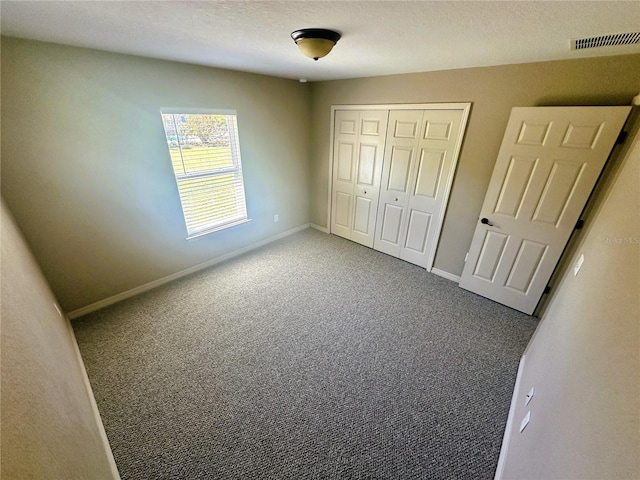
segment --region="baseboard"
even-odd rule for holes
[[[307,223],[286,231],[274,236],[220,256],[210,260],[193,266],[170,275],[142,285],[91,304],[67,313],[68,319],[74,319],[126,299],[150,290],[162,285],[230,259],[241,255],[298,232],[312,226],[311,224]]]
[[[442,277],[455,282],[460,283],[461,278],[458,276],[434,267],[434,268],[431,269],[431,273]]]
[[[76,357],[77,357],[83,380],[83,382],[96,424],[98,429],[101,442],[102,442],[112,475],[113,480],[121,480],[117,467],[101,417],[98,408],[90,383],[82,356],[72,327],[68,317],[65,316],[65,319],[73,345]]]
[[[320,226],[316,224],[312,223],[309,224],[310,227],[323,233],[329,234],[330,233],[328,228]]]
[[[498,462],[494,480],[502,480],[503,476],[503,471],[506,460],[507,452],[509,444],[515,416],[516,405],[518,400],[518,394],[520,390],[521,378],[523,374],[524,367],[524,363],[526,355],[523,355],[520,360],[509,412],[504,434]]]

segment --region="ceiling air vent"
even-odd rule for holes
[[[628,33],[612,34],[578,39],[572,39],[571,44],[571,50],[577,50],[613,46],[638,44],[640,41],[640,32],[632,32]]]

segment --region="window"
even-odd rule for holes
[[[210,232],[248,221],[246,206],[236,118],[235,112],[194,113],[179,113],[163,109],[161,113],[172,164],[176,179],[187,230],[188,238],[199,236]]]

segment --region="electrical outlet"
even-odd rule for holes
[[[280,215],[276,214],[274,216],[274,223],[277,223],[279,220],[279,216]]]
[[[584,254],[581,254],[577,262],[575,263],[574,268],[574,276],[577,276],[583,264],[584,260]]]
[[[528,406],[532,399],[534,395],[535,391],[534,387],[532,386],[530,390],[526,395],[525,406]]]
[[[530,421],[531,413],[529,410],[521,422],[519,431],[520,431],[521,434]]]

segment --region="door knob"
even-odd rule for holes
[[[481,221],[481,223],[489,226],[493,226],[492,222],[491,224],[490,221],[486,218],[482,218]]]

